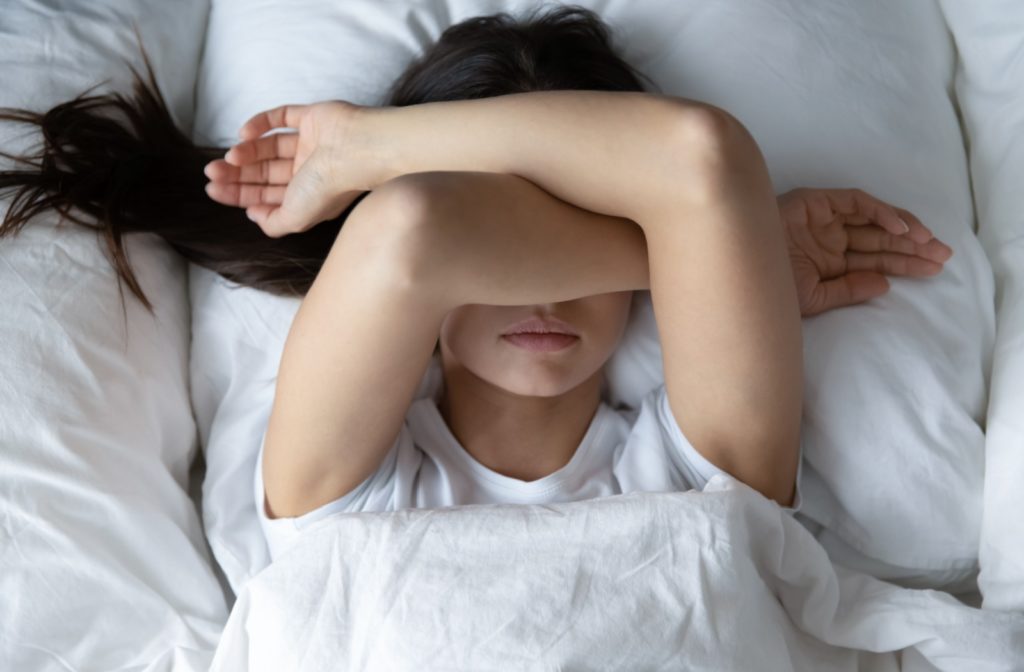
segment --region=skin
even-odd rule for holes
[[[440,334],[447,381],[443,413],[464,449],[487,466],[526,481],[564,466],[597,408],[600,373],[624,322],[621,297],[635,289],[651,289],[664,358],[666,388],[673,414],[687,438],[708,460],[783,506],[792,504],[797,464],[803,375],[799,318],[882,295],[889,287],[883,274],[933,276],[952,253],[915,216],[857,190],[796,190],[775,199],[762,154],[745,127],[723,110],[696,101],[653,94],[557,91],[394,108],[365,108],[342,102],[276,108],[256,116],[241,129],[242,142],[207,168],[210,197],[242,208],[271,237],[301,230],[340,213],[361,191],[373,190],[350,214],[292,325],[283,355],[265,444],[264,469],[268,515],[298,516],[348,492],[375,470],[393,442]],[[511,352],[494,338],[509,323],[543,310],[580,320],[587,349],[571,355]],[[299,130],[289,136],[260,136],[280,126]]]
[[[463,305],[450,312],[441,327],[441,357],[445,386],[438,408],[453,434],[475,459],[495,471],[524,481],[534,480],[556,471],[571,459],[599,405],[605,365],[617,347],[626,326],[633,291],[622,291],[589,296],[569,301],[520,307]],[[510,325],[534,315],[553,315],[573,325],[584,337],[567,352],[539,354],[505,343],[499,335]]]

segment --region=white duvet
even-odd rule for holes
[[[981,672],[1019,669],[1024,661],[1024,613],[974,610],[941,591],[904,589],[834,565],[807,530],[754,490],[729,477],[716,476],[702,493],[635,493],[554,505],[480,505],[440,509],[334,515],[307,529],[288,552],[248,582],[235,605],[214,660],[211,671],[362,670],[824,670],[837,671],[940,670]]]

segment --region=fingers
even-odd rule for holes
[[[209,197],[215,201],[227,205],[241,207],[246,207],[263,204],[270,204],[274,205],[282,203],[286,190],[286,186],[272,186],[253,184],[210,182],[206,186],[206,191]]]
[[[248,140],[256,138],[273,129],[283,127],[297,129],[308,108],[308,105],[284,105],[260,113],[255,115],[245,122],[240,129],[239,136],[242,140]]]
[[[293,159],[296,155],[299,139],[299,134],[290,132],[286,133],[282,132],[265,137],[246,140],[231,147],[225,155],[224,160],[231,165],[242,166],[260,161],[275,159]]]
[[[895,235],[879,227],[868,225],[870,226],[851,226],[846,229],[848,244],[848,249],[863,252],[872,252],[889,251],[907,254],[914,254],[919,246],[912,240],[902,235]]]
[[[916,256],[891,252],[864,253],[856,252],[846,252],[847,271],[870,271],[887,275],[925,277],[938,274],[943,268],[943,264],[938,262]]]
[[[258,224],[263,228],[263,224],[267,219],[272,211],[279,206],[266,204],[264,205],[254,205],[246,208],[246,214],[249,219]],[[270,237],[280,237],[276,235]]]
[[[860,189],[808,189],[793,190],[802,194],[815,221],[825,223],[832,220],[831,212],[841,213],[846,223],[857,225],[874,224],[894,235],[905,235],[915,242],[923,244],[934,238],[934,234],[910,211],[893,206]]]
[[[231,164],[222,159],[218,159],[208,163],[204,169],[204,173],[212,182],[262,184],[287,184],[291,178],[294,164],[292,159],[275,159],[244,165],[240,167]]]
[[[889,289],[889,283],[883,275],[871,272],[851,272],[833,279],[820,283],[814,292],[808,305],[802,309],[802,316],[811,316],[834,309],[864,302],[885,294]]]
[[[905,235],[894,235],[876,226],[851,226],[846,229],[849,250],[860,252],[894,252],[922,257],[942,264],[954,254],[952,248],[936,238],[932,238],[925,243],[919,243]]]
[[[905,209],[891,206],[896,212],[900,214],[903,220],[907,222],[911,229],[907,235],[916,242],[921,243],[925,243],[934,238],[934,234],[911,212]]]
[[[859,189],[832,189],[823,191],[835,210],[847,216],[846,220],[852,224],[874,223],[894,235],[902,235],[909,232],[911,227],[910,222],[905,222],[892,206]]]
[[[225,205],[244,207],[261,204],[278,204],[282,202],[286,186],[291,179],[294,162],[288,159],[278,159],[258,162],[238,167],[218,158],[204,167],[204,173],[211,181],[206,186],[206,191],[210,198]]]

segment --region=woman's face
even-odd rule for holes
[[[559,396],[587,380],[606,363],[615,350],[623,334],[628,320],[633,290],[595,295],[557,303],[518,306],[463,305],[450,312],[442,323],[440,338],[442,356],[446,362],[456,362],[480,378],[513,393],[526,396]],[[576,336],[505,336],[519,324],[532,318],[548,321],[557,320],[568,325],[557,330],[575,332]]]

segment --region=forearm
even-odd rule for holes
[[[594,212],[642,221],[650,204],[685,186],[695,175],[689,174],[685,158],[664,149],[690,146],[679,137],[693,135],[695,153],[702,144],[700,120],[710,106],[681,98],[636,92],[572,91],[542,91],[471,100],[437,102],[405,107],[362,108],[353,127],[357,146],[364,147],[368,188],[401,174],[426,171],[483,171],[519,175],[562,200]]]
[[[470,303],[493,305],[520,305],[564,301],[603,293],[650,288],[646,239],[640,227],[630,220],[590,212],[560,200],[519,176],[498,173],[445,171],[405,174],[386,183],[393,197],[398,190],[407,210],[413,211],[419,227],[415,242],[418,265],[417,275],[423,284],[435,287],[447,309]]]

